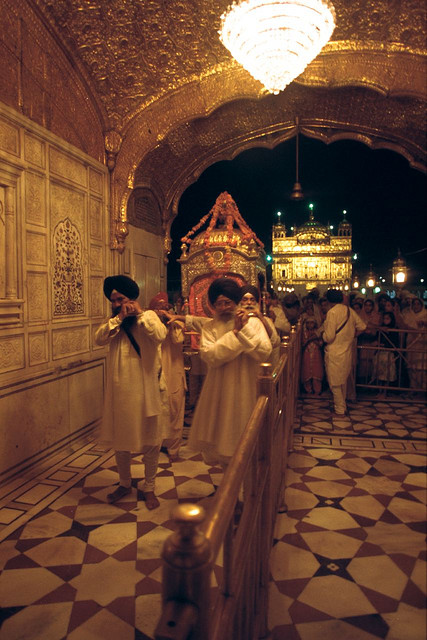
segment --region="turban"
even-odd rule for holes
[[[295,294],[291,292],[287,294],[286,294],[283,299],[283,304],[288,308],[297,307],[301,306],[298,298],[296,294]]]
[[[237,304],[240,302],[241,296],[241,288],[234,279],[222,277],[218,278],[212,282],[208,290],[208,296],[210,304],[214,305],[218,297],[222,295],[231,300]]]
[[[343,301],[343,294],[340,290],[334,289],[329,289],[326,293],[326,297],[329,302],[334,304],[337,303],[342,303]]]
[[[152,310],[156,309],[156,308],[159,303],[164,303],[168,304],[168,296],[166,292],[159,292],[157,295],[152,298],[149,304],[149,309]]]
[[[107,277],[104,281],[103,290],[106,297],[110,299],[111,295],[114,290],[120,293],[125,296],[131,300],[136,300],[139,295],[139,288],[136,282],[130,278],[124,275],[118,275]]]
[[[245,285],[241,287],[241,295],[242,299],[245,294],[249,293],[254,297],[257,302],[259,302],[259,292],[258,288],[252,285]]]

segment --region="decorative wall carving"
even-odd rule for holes
[[[46,227],[46,195],[45,180],[44,176],[28,171],[25,176],[25,203],[26,221],[31,224]]]
[[[102,202],[96,198],[90,197],[89,202],[89,229],[91,238],[101,241],[103,229],[102,220]]]
[[[27,161],[41,168],[45,168],[46,164],[46,148],[45,143],[38,138],[26,132],[24,136],[24,156]]]
[[[104,251],[103,247],[96,245],[92,244],[90,247],[90,267],[91,271],[98,271],[104,272]]]
[[[135,226],[157,235],[161,233],[162,225],[161,215],[158,201],[150,189],[136,187],[129,198],[128,207],[128,219],[131,224]]]
[[[2,119],[0,119],[0,149],[4,151],[12,154],[16,156],[19,154],[19,133],[18,128],[5,121]]]
[[[95,192],[102,195],[103,185],[103,175],[91,168],[89,170],[89,184],[90,190]]]
[[[48,302],[48,282],[46,273],[34,272],[27,272],[27,291],[28,313],[28,321],[31,322],[47,321],[48,317],[50,314],[50,306]]]
[[[46,235],[29,231],[27,231],[26,238],[26,255],[27,263],[32,265],[47,266],[48,253],[47,250],[47,240]]]
[[[86,352],[89,348],[89,326],[81,326],[79,327],[75,327],[56,329],[52,330],[52,355],[54,360],[64,357]]]
[[[89,302],[90,308],[90,313],[91,317],[95,317],[99,318],[103,317],[104,313],[104,307],[103,284],[103,277],[90,277],[90,298]]]
[[[42,332],[38,333],[30,333],[28,337],[29,353],[29,362],[30,366],[46,363],[48,360],[48,343],[47,339],[48,335],[47,332]]]
[[[53,317],[82,314],[84,313],[84,284],[82,260],[82,243],[79,231],[68,217],[55,227],[53,235],[53,251],[54,261],[53,284]]]
[[[87,186],[87,173],[86,169],[80,160],[75,159],[71,156],[64,153],[53,147],[50,147],[49,152],[49,163],[51,172],[70,180],[81,186]]]
[[[3,373],[24,368],[25,364],[24,347],[24,339],[22,335],[17,336],[12,336],[4,338],[0,338],[0,372]]]
[[[70,187],[57,184],[51,182],[51,194],[50,198],[51,218],[51,223],[52,227],[57,226],[59,222],[68,217],[77,228],[81,234],[85,228],[85,197],[83,193]]]
[[[102,162],[104,156],[103,139],[104,121],[104,111],[100,102],[91,87],[91,82],[78,59],[70,59],[70,55],[61,44],[57,35],[53,34],[47,23],[34,8],[34,3],[26,0],[0,0],[0,58],[3,62],[0,66],[0,100],[80,149]]]

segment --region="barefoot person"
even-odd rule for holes
[[[162,433],[158,420],[161,410],[159,380],[161,363],[159,346],[167,336],[167,329],[154,311],[143,312],[137,301],[139,290],[137,283],[127,276],[119,275],[105,278],[103,292],[110,301],[112,306],[112,317],[105,321],[96,331],[95,342],[99,345],[110,345],[107,368],[107,384],[103,417],[101,429],[101,440],[114,448],[119,477],[119,486],[106,496],[109,503],[114,503],[131,492],[131,452],[143,452],[145,471],[145,479],[143,494],[148,510],[160,506],[154,491]]]

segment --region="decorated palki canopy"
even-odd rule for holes
[[[181,263],[181,284],[183,297],[188,299],[190,313],[200,315],[211,315],[211,310],[207,298],[207,291],[212,281],[219,277],[231,277],[241,285],[250,284],[257,286],[265,281],[265,257],[264,246],[242,217],[234,200],[228,192],[223,192],[218,197],[213,207],[182,239],[180,263]]]

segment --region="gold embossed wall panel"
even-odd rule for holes
[[[25,160],[34,165],[42,169],[46,168],[46,146],[44,142],[38,138],[26,132],[24,134],[24,156]]]
[[[48,340],[48,336],[47,332],[33,332],[28,334],[28,342],[29,364],[30,366],[41,365],[47,362],[49,357]]]
[[[54,360],[70,356],[75,356],[87,352],[89,349],[89,327],[86,325],[83,326],[73,327],[68,328],[54,329],[52,333],[52,354]]]
[[[26,236],[26,261],[28,265],[37,266],[47,266],[48,253],[47,246],[47,239],[46,234],[39,233],[35,233],[31,231],[27,231]]]
[[[8,154],[18,157],[20,153],[20,144],[19,131],[18,127],[9,122],[2,118],[0,118],[0,150]]]
[[[74,61],[47,24],[34,9],[31,1],[19,0],[12,2],[0,0],[0,52],[2,63],[0,67],[0,101],[18,110],[31,119],[100,161],[104,159],[103,137],[102,132],[105,127],[103,109],[95,94],[90,87],[90,80]]]
[[[26,274],[26,293],[27,305],[28,321],[30,325],[37,323],[46,323],[51,315],[50,293],[51,289],[49,285],[47,272],[35,272],[28,270]]]
[[[25,362],[24,339],[22,335],[16,335],[18,336],[2,337],[0,335],[0,373],[5,373],[25,368]]]
[[[87,156],[10,109],[0,104],[0,241],[1,252],[0,305],[0,337],[6,338],[11,330],[16,341],[18,332],[23,340],[24,357],[7,372],[28,366],[36,370],[53,366],[53,354],[56,360],[84,352],[90,357],[91,349],[88,330],[89,319],[97,321],[104,315],[105,307],[102,292],[102,281],[110,270],[107,249],[109,240],[108,199],[109,178],[107,169]],[[60,346],[70,342],[70,325],[86,320],[79,348]],[[1,220],[9,220],[9,228]]]
[[[47,223],[46,200],[46,176],[42,174],[34,173],[28,170],[25,175],[25,207],[26,223],[46,228]]]

